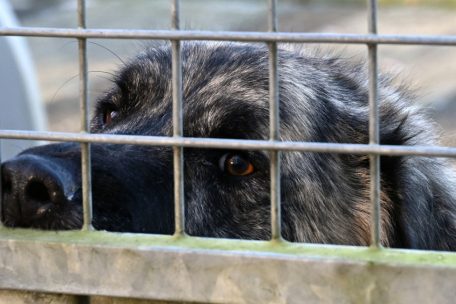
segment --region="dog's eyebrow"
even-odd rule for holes
[[[100,110],[107,106],[115,107],[119,107],[120,100],[119,95],[119,91],[115,89],[112,89],[99,98],[98,98],[95,106],[95,110]]]
[[[128,86],[129,78],[126,74],[125,76],[126,71],[124,71],[118,75],[114,81],[115,86],[113,88],[116,92],[117,93],[121,95],[126,95],[126,94],[128,91]]]

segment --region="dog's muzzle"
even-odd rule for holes
[[[46,216],[50,216],[57,206],[61,207],[66,204],[70,203],[77,190],[77,185],[74,177],[64,166],[41,157],[33,155],[22,155],[2,164],[2,221],[7,222],[9,226],[15,226],[26,227]]]

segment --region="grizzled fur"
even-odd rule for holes
[[[184,136],[245,139],[268,139],[268,51],[263,45],[232,43],[183,43],[183,68]],[[367,156],[287,152],[282,154],[282,224],[284,237],[290,241],[339,244],[366,245],[370,242],[369,168]],[[281,140],[368,144],[368,93],[365,66],[330,57],[323,57],[285,46],[279,52]],[[240,151],[185,149],[185,192],[187,232],[192,235],[231,238],[266,239],[270,237],[269,168],[268,153],[263,151]],[[92,144],[94,226],[98,229],[173,234],[172,148],[104,144]],[[442,159],[419,157],[381,157],[381,174],[382,242],[384,246],[452,250],[456,249],[456,176]],[[66,143],[29,149],[3,165],[4,194],[3,221],[7,226],[33,227],[47,229],[74,229],[81,226],[80,150],[77,144]],[[99,99],[92,122],[92,132],[98,133],[172,136],[172,113],[171,56],[169,47],[163,46],[147,50],[122,68],[115,79],[113,88]],[[380,76],[379,93],[381,125],[381,143],[393,145],[432,145],[436,143],[432,127],[421,112],[409,104],[412,98],[406,90],[394,88],[389,79]],[[219,167],[220,159],[228,152],[240,154],[254,165],[255,172],[247,176],[231,176]],[[110,123],[104,123],[103,117],[113,111],[117,114]]]

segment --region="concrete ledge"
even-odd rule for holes
[[[262,242],[192,238],[176,239],[170,236],[159,236],[109,233],[105,232],[65,232],[61,233],[3,229],[1,234],[0,245],[0,288],[69,294],[78,294],[176,301],[224,303],[319,303],[324,302],[349,303],[430,303],[452,303],[456,295],[456,255],[451,253],[397,250],[376,250],[365,248]]]

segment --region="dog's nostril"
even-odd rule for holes
[[[26,197],[30,200],[40,202],[49,202],[51,198],[49,194],[48,189],[42,182],[34,180],[31,180],[26,187],[25,192]]]

